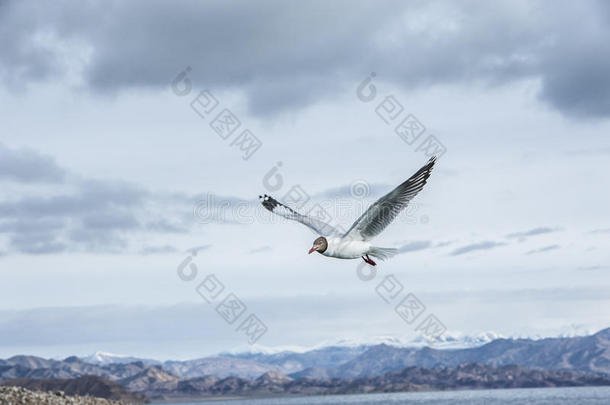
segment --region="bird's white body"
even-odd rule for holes
[[[365,255],[370,253],[371,243],[366,241],[350,240],[346,238],[340,238],[327,238],[328,246],[326,250],[321,254],[325,256],[343,259],[353,259],[360,258]]]

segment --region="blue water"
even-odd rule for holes
[[[578,387],[574,388],[548,388],[514,389],[480,390],[433,392],[423,392],[380,394],[328,396],[319,396],[292,398],[257,399],[235,400],[221,400],[198,402],[180,403],[179,405],[194,405],[198,404],[215,405],[310,405],[400,405],[404,404],[415,405],[518,405],[524,404],[539,405],[610,405],[610,387]]]

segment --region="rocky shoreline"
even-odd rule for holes
[[[0,386],[0,404],[5,405],[127,405],[124,403],[105,399],[86,396],[67,396],[63,391],[47,392],[31,391],[21,387],[5,386]]]
[[[68,396],[86,396],[105,399],[120,402],[132,404],[139,404],[147,402],[147,398],[143,395],[135,394],[119,384],[97,376],[89,375],[71,379],[51,379],[41,378],[31,379],[23,378],[0,381],[0,386],[19,387],[35,392],[62,392]]]

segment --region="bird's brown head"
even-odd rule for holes
[[[312,247],[309,251],[309,255],[315,251],[319,251],[317,252],[321,253],[325,252],[328,247],[328,243],[325,237],[318,237],[318,238],[314,240]]]

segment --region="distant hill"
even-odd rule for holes
[[[279,372],[269,372],[252,381],[235,377],[220,379],[208,377],[183,381],[173,391],[153,390],[145,392],[149,397],[156,400],[170,400],[174,399],[219,397],[226,396],[249,397],[297,395],[319,395],[415,391],[432,390],[510,388],[537,387],[594,386],[610,385],[610,377],[570,371],[534,370],[512,365],[508,366],[496,367],[474,363],[465,363],[453,368],[428,369],[419,367],[412,367],[387,373],[380,376],[355,379],[311,379],[307,378],[293,379]]]
[[[214,375],[221,378],[232,376],[249,379],[255,378],[269,371],[281,370],[281,367],[275,364],[259,362],[248,358],[228,357],[215,356],[213,357],[182,361],[167,361],[162,364],[163,368],[178,376],[191,378],[209,375]]]
[[[156,366],[154,367],[148,367],[136,374],[119,380],[120,383],[130,390],[136,392],[143,392],[153,390],[162,391],[166,390],[170,391],[176,389],[177,386],[180,379],[166,371],[160,367]]]
[[[371,346],[358,346],[352,347],[330,346],[301,353],[297,353],[288,351],[271,354],[255,353],[227,354],[224,356],[235,358],[250,360],[260,364],[267,364],[275,366],[279,370],[285,373],[293,373],[311,367],[326,368],[333,367],[351,360],[355,358],[368,350]]]

